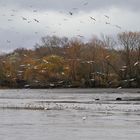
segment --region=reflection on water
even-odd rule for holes
[[[29,90],[0,90],[0,140],[13,140],[17,139],[36,140],[69,140],[73,139],[86,140],[100,139],[109,140],[133,140],[131,139],[140,140],[140,135],[139,131],[140,129],[140,96],[139,89],[134,90],[132,89],[127,90],[127,89],[116,90],[114,89],[55,89],[43,90]],[[121,98],[121,101],[116,101],[117,97]]]

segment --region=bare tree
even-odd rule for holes
[[[124,32],[119,34],[118,33],[118,37],[119,41],[121,44],[124,50],[124,54],[125,58],[124,60],[126,67],[126,74],[127,72],[126,77],[127,75],[126,79],[128,79],[129,84],[130,82],[129,87],[131,84],[130,79],[135,78],[133,77],[140,79],[137,77],[140,77],[140,73],[139,70],[138,65],[137,66],[137,70],[135,74],[134,71],[136,66],[134,66],[139,63],[140,57],[140,32]]]

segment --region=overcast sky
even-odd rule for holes
[[[41,37],[49,35],[65,36],[70,37],[78,37],[84,40],[90,39],[94,35],[106,34],[109,35],[115,35],[120,32],[127,31],[139,31],[140,25],[140,17],[139,19],[140,11],[140,0],[0,0],[0,52],[8,52],[20,47],[33,48],[36,43],[39,42]]]

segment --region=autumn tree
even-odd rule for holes
[[[69,65],[69,67],[70,71],[69,76],[72,81],[76,81],[81,79],[80,78],[79,76],[81,70],[82,72],[82,68],[80,66],[82,60],[81,56],[83,45],[83,44],[80,40],[76,39],[71,39],[73,40],[69,41],[68,47],[66,49],[66,56],[65,58],[67,62]]]
[[[42,56],[51,55],[53,54],[63,56],[65,53],[64,49],[67,45],[68,41],[68,38],[64,37],[50,36],[45,36],[47,37],[42,37],[41,40],[41,44],[36,44],[35,46],[35,50],[37,54],[38,55]]]
[[[132,78],[135,78],[139,84],[140,72],[139,58],[140,42],[140,33],[138,32],[123,32],[118,35],[118,38],[123,48],[121,49],[125,50],[123,52],[123,58],[126,67],[125,71],[126,75],[125,79],[126,78],[128,81],[130,87],[131,85]]]

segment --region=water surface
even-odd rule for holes
[[[38,90],[24,89],[22,90],[0,90],[0,139],[3,140],[47,140],[94,140],[92,139],[99,140],[133,140],[131,139],[140,140],[140,135],[139,131],[140,129],[140,89],[54,89]],[[122,99],[121,101],[115,101],[118,97]]]

